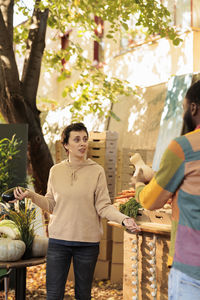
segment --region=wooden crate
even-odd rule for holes
[[[90,147],[89,145],[88,152],[88,157],[96,156],[100,157],[104,157],[105,161],[106,160],[110,158],[115,158],[115,162],[116,160],[116,149],[103,148],[99,147]]]
[[[102,239],[100,242],[100,249],[99,253],[98,260],[110,260],[111,262],[112,252],[112,240],[106,240]]]
[[[115,164],[111,163],[106,163],[105,168],[106,175],[107,173],[110,174],[116,174],[116,168]]]
[[[106,131],[104,132],[90,132],[89,145],[88,154],[88,158],[92,159],[104,168],[106,176],[107,184],[108,189],[111,200],[115,197],[116,191],[115,183],[116,179],[115,180],[116,174],[116,170],[117,148],[117,142],[118,134],[115,132],[110,131]]]
[[[124,228],[113,227],[112,230],[112,241],[114,242],[123,243],[124,235]]]
[[[113,242],[112,247],[112,263],[121,263],[122,265],[123,261],[123,250],[124,252],[123,242]]]
[[[111,240],[112,238],[112,227],[108,225],[108,221],[106,219],[102,219],[103,234],[101,239],[104,240]]]
[[[94,278],[97,279],[102,280],[109,279],[110,277],[110,260],[105,261],[103,260],[98,260],[96,266],[94,274]]]
[[[111,270],[110,281],[113,283],[122,283],[123,279],[123,263],[112,263],[111,266]]]
[[[117,175],[117,181],[125,182],[129,183],[131,179],[131,178],[133,175],[134,174],[126,173],[122,173],[119,175]]]
[[[114,131],[106,131],[102,132],[94,131],[89,133],[89,140],[93,141],[106,140],[117,140],[118,138],[118,133]]]
[[[96,265],[94,274],[94,278],[100,280],[106,280],[110,278],[110,267],[111,263],[110,260],[98,260]],[[73,281],[74,281],[74,276],[73,263],[71,263],[71,264],[68,276],[68,280]]]
[[[95,147],[93,148],[97,147],[111,149],[115,149],[117,146],[117,139],[115,140],[103,140],[105,139],[101,140],[102,139],[96,140],[91,140],[90,138],[89,143],[89,147]]]
[[[122,148],[120,151],[118,148],[117,159],[118,165],[126,166],[126,168],[129,164],[130,166],[130,158],[133,154],[134,153],[132,149],[126,148]]]
[[[118,193],[123,190],[126,189],[130,188],[130,180],[134,172],[134,167],[130,162],[130,157],[132,156],[133,152],[133,150],[128,148],[123,148],[120,150],[118,150],[117,157],[117,172],[116,189],[116,193]]]
[[[117,160],[117,172],[119,175],[124,174],[129,174],[133,175],[134,170],[135,172],[135,168],[132,164],[128,163],[130,164],[125,164],[119,163]]]
[[[140,210],[140,214],[137,218],[137,223],[141,226],[142,230],[141,234],[136,235],[124,231],[124,264],[123,287],[123,300],[130,300],[135,299],[140,300],[151,300],[155,299],[160,300],[168,300],[168,274],[169,270],[167,266],[170,238],[171,216],[170,211],[161,210],[157,211],[152,211]]]
[[[107,165],[111,165],[112,163],[113,167],[114,167],[116,163],[116,158],[114,157],[110,157],[108,158],[104,156],[96,155],[88,155],[88,158],[92,159],[94,161],[103,167],[105,170],[106,172],[107,166]]]

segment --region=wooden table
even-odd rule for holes
[[[27,267],[38,265],[42,264],[46,262],[46,257],[42,257],[38,258],[33,258],[22,260],[17,261],[13,262],[0,262],[0,268],[2,268],[11,269],[9,268],[15,269],[16,273],[15,274],[15,300],[25,300],[26,298],[26,275]]]

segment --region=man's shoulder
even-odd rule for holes
[[[199,135],[200,131],[193,130],[195,131],[192,131],[184,135],[178,137],[173,140],[173,141],[177,143],[183,148],[184,148],[191,145],[191,143],[196,142],[194,141],[199,141]]]

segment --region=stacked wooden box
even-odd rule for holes
[[[112,252],[112,227],[107,224],[107,220],[105,219],[102,220],[103,230],[103,235],[100,242],[100,250],[98,259],[95,270],[94,277],[96,279],[104,280],[105,279],[109,279],[110,277],[110,271]]]
[[[110,131],[106,131],[104,132],[90,132],[88,152],[88,157],[95,161],[103,167],[105,171],[108,189],[111,200],[113,200],[115,193],[115,187],[116,167],[117,149],[117,145],[118,133]],[[94,277],[97,279],[110,279],[110,271],[112,252],[112,228],[107,224],[107,220],[102,220],[103,228],[104,233],[100,242],[100,251],[95,271]]]
[[[113,227],[112,230],[112,253],[111,270],[110,281],[113,283],[121,282],[122,284],[123,278],[123,257],[124,253],[123,249],[124,229],[124,228]]]
[[[122,190],[129,189],[130,187],[130,181],[134,171],[134,167],[130,162],[130,157],[132,156],[133,152],[134,151],[128,148],[123,148],[120,150],[118,150],[117,155],[117,172],[116,191],[118,193],[122,191]]]
[[[103,167],[105,171],[107,182],[108,189],[109,193],[111,199],[113,199],[115,195],[115,184],[116,170],[117,150],[117,146],[118,132],[106,131],[104,132],[90,132],[89,144],[88,151],[88,158],[90,158],[95,161]]]

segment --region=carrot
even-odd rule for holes
[[[124,194],[130,194],[135,193],[135,190],[123,190],[122,192],[118,193],[119,195]]]
[[[126,195],[123,195],[115,197],[115,199],[120,199],[127,198],[127,196]],[[130,197],[129,195],[128,197]]]
[[[118,202],[123,203],[124,203],[128,201],[130,199],[128,198],[124,198],[116,199],[115,197],[115,203],[120,203]]]

